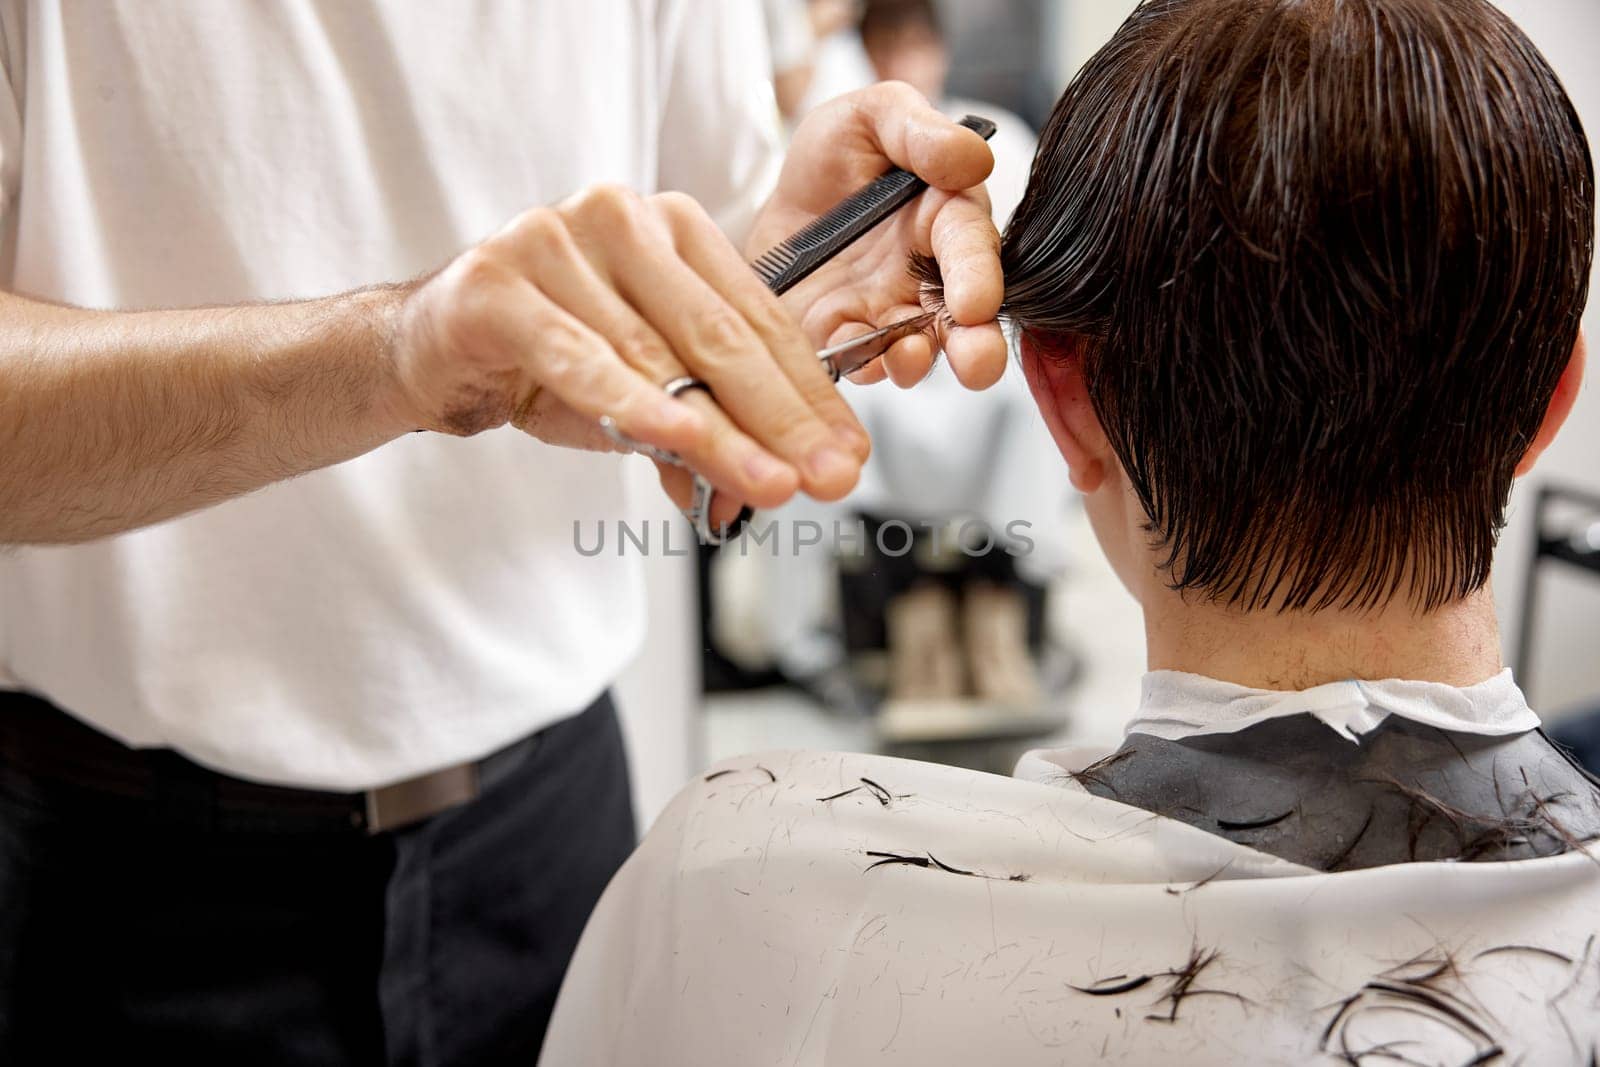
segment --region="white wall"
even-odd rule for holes
[[[1109,38],[1137,5],[1135,0],[1060,0],[1051,8],[1055,17],[1054,33],[1057,61],[1055,73],[1061,89],[1071,77]]]

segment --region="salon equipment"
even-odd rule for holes
[[[934,322],[936,313],[926,312],[893,323],[820,351],[817,356],[834,382],[863,368],[878,358],[898,341],[929,328]],[[736,536],[753,515],[753,510],[746,505],[733,522],[720,529],[711,525],[711,502],[716,490],[702,475],[695,474],[693,500],[686,513],[701,544],[718,545]],[[601,429],[618,445],[657,461],[688,469],[687,463],[675,453],[635,440],[620,431],[609,415],[600,420]],[[662,389],[675,397],[691,390],[699,390],[710,394],[710,388],[694,377],[683,376],[665,384]]]
[[[928,184],[907,171],[895,167],[759,257],[751,266],[774,293],[781,296],[925,190]],[[889,324],[818,353],[834,382],[874,361],[899,340],[932,326],[934,314],[926,313]],[[692,503],[686,513],[702,545],[719,545],[737,535],[754,514],[746,505],[730,525],[714,528],[710,519],[715,489],[702,475],[695,473]],[[671,465],[688,468],[682,457],[626,436],[609,416],[601,418],[601,429],[619,446]],[[995,123],[969,114],[958,123],[989,140],[997,130]],[[671,395],[698,388],[709,393],[709,389],[695,378],[681,378],[666,384]]]
[[[757,259],[753,266],[774,294],[782,295],[927,188],[927,184],[909,172],[895,168],[875,180]],[[998,130],[994,122],[969,114],[958,122],[987,140]]]
[[[932,311],[921,314],[903,319],[820,351],[817,356],[835,382],[869,365],[900,340],[932,327],[937,316]]]
[[[1521,687],[1531,702],[1534,676],[1533,652],[1539,605],[1539,580],[1548,563],[1564,564],[1569,573],[1586,574],[1591,578],[1600,578],[1600,495],[1574,486],[1544,484],[1537,489],[1533,509],[1533,532],[1523,585],[1522,601],[1512,664]]]

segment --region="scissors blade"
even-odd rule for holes
[[[899,340],[925,330],[935,321],[935,312],[924,313],[900,320],[820,351],[818,357],[835,381],[866,366],[882,355]]]

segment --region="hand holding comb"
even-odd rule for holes
[[[759,257],[751,266],[774,293],[781,296],[927,189],[927,183],[907,171],[895,167]],[[934,315],[926,313],[884,326],[818,353],[834,381],[871,363],[898,340],[933,323]],[[703,544],[717,545],[737,535],[753,516],[753,509],[743,506],[734,521],[722,528],[712,527],[711,516],[714,488],[702,475],[695,473],[692,503],[686,513]],[[663,463],[690,469],[679,455],[627,438],[609,418],[600,420],[603,429],[616,443]],[[988,140],[996,132],[995,123],[969,114],[958,123]],[[675,394],[693,389],[706,389],[698,380],[687,378],[668,383],[667,390]]]

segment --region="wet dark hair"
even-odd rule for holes
[[[1143,507],[1171,586],[1245,609],[1370,608],[1403,596],[1428,611],[1484,585],[1517,465],[1534,439],[1575,342],[1587,290],[1594,232],[1594,169],[1579,119],[1555,74],[1518,28],[1485,0],[1148,0],[1068,86],[1044,130],[1026,195],[1004,235],[1005,311],[1043,359],[1081,359],[1091,401]]]
[[[876,41],[882,41],[910,30],[919,30],[942,39],[942,28],[937,8],[931,0],[867,0],[862,12],[859,28],[859,33],[864,45],[871,49]]]

